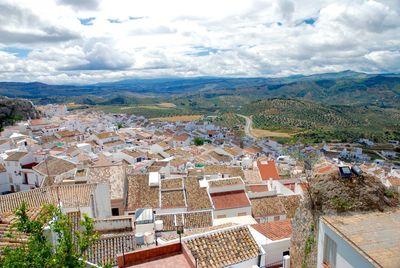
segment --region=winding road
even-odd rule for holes
[[[251,133],[252,125],[252,119],[250,117],[239,114],[236,114],[239,116],[245,119],[246,120],[245,131],[246,136],[247,136],[253,139],[258,139]]]

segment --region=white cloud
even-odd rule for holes
[[[54,83],[87,83],[131,77],[219,75],[236,76],[274,76],[344,70],[348,69],[371,72],[399,72],[400,66],[400,5],[399,1],[329,0],[314,1],[298,0],[241,0],[235,1],[221,0],[217,1],[161,0],[134,1],[128,0],[93,0],[87,1],[65,0],[18,1],[4,0],[0,4],[0,80],[40,81]],[[1,49],[12,47],[33,50],[25,57],[20,57]],[[78,19],[93,18],[90,25],[82,25]],[[303,23],[310,18],[315,19],[313,23]]]

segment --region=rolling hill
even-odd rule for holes
[[[281,78],[234,78],[212,77],[177,78],[141,79],[131,79],[114,82],[88,85],[49,85],[37,82],[29,83],[0,82],[0,95],[11,97],[20,97],[51,102],[59,100],[67,100],[76,99],[76,96],[84,96],[89,99],[93,99],[93,103],[98,104],[97,97],[106,98],[99,102],[106,102],[116,96],[131,98],[140,98],[147,97],[169,99],[192,99],[212,101],[221,96],[234,96],[252,100],[268,98],[297,98],[332,105],[349,105],[360,104],[375,105],[383,107],[400,107],[400,76],[395,74],[380,74],[376,75],[345,71],[345,72],[321,74],[306,76],[293,76]],[[117,103],[128,103],[133,100],[126,100],[118,99]]]

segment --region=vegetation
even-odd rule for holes
[[[311,224],[308,237],[306,241],[306,242],[304,250],[304,257],[302,265],[302,268],[307,268],[306,261],[311,253],[315,242],[314,233],[314,224]]]
[[[373,106],[329,106],[307,101],[292,99],[270,99],[268,100],[260,100],[246,107],[245,110],[248,114],[254,114],[253,119],[254,127],[269,130],[290,133],[294,132],[293,139],[286,139],[287,142],[300,140],[306,143],[312,143],[326,141],[353,141],[360,138],[367,138],[376,141],[384,141],[390,139],[400,139],[400,110],[390,108],[381,108]]]
[[[73,230],[73,226],[70,218],[62,213],[59,208],[51,205],[44,206],[38,216],[34,219],[29,219],[27,206],[24,202],[19,209],[15,212],[16,220],[12,227],[17,231],[9,234],[16,236],[19,234],[26,234],[29,240],[16,249],[10,248],[6,248],[0,260],[0,267],[15,268],[61,267],[66,267],[70,268],[79,267],[85,267],[85,252],[98,238],[98,234],[94,231],[93,220],[85,215],[81,223],[81,230]],[[57,236],[57,242],[54,246],[48,241],[46,233],[46,226]]]
[[[195,137],[193,141],[195,142],[193,143],[197,146],[200,146],[204,144],[204,142],[205,142],[203,138],[199,137]]]
[[[0,97],[0,132],[6,125],[12,125],[18,121],[25,120],[31,118],[33,119],[38,117],[39,113],[29,101],[20,99],[11,99],[4,97]]]

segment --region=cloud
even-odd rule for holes
[[[15,4],[6,2],[2,2],[0,5],[0,35],[1,37],[0,42],[3,44],[21,44],[55,42],[60,42],[67,41],[79,38],[79,34],[65,26],[58,24],[52,24],[45,20],[41,16],[22,6],[19,6]]]
[[[322,0],[318,1],[296,0],[241,0],[237,1],[221,0],[205,0],[201,1],[179,0],[162,1],[154,0],[139,1],[121,0],[116,4],[114,0],[85,1],[69,0],[14,1],[4,0],[0,2],[0,80],[39,81],[55,83],[88,83],[132,77],[189,76],[209,75],[218,76],[277,76],[347,70],[374,72],[399,72],[400,30],[400,2],[393,0],[384,1],[362,0]],[[20,53],[5,48],[26,49]]]
[[[133,54],[127,51],[122,51],[114,47],[110,44],[104,43],[100,41],[91,42],[84,48],[85,58],[84,56],[85,63],[80,65],[71,66],[61,69],[66,70],[123,70],[131,67],[134,63]]]
[[[99,1],[97,0],[58,0],[57,2],[63,5],[67,5],[73,7],[74,9],[93,10],[97,9],[99,6]]]

